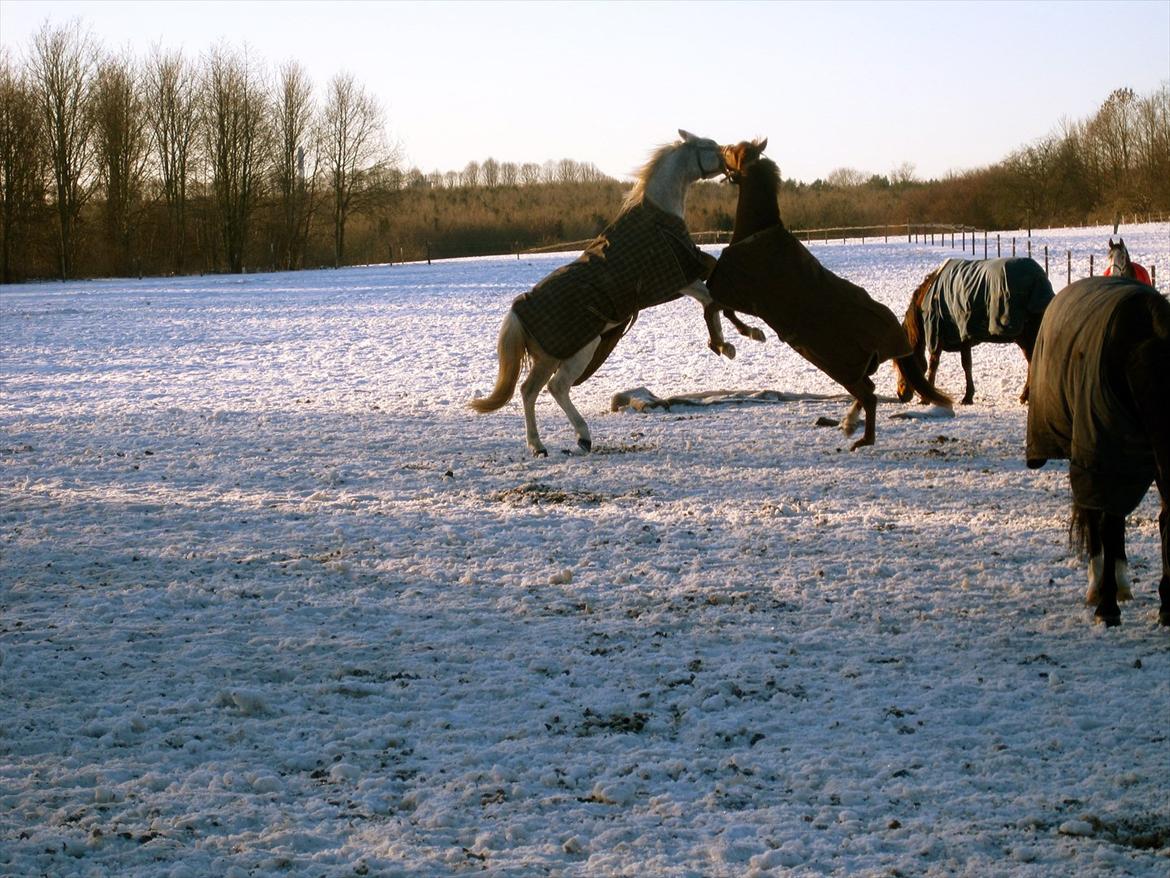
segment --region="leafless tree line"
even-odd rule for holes
[[[1049,136],[1014,152],[1001,163],[1001,170],[1014,185],[1017,203],[1030,217],[1041,219],[1063,213],[1166,211],[1170,206],[1170,84],[1164,83],[1150,95],[1140,96],[1128,87],[1114,90],[1091,117],[1082,121],[1063,120]]]
[[[79,21],[62,26],[44,25],[21,60],[0,50],[0,273],[5,283],[25,273],[34,244],[46,241],[45,226],[51,222],[55,273],[64,278],[75,276],[82,242],[92,251],[86,264],[108,273],[140,272],[146,254],[164,252],[162,271],[245,270],[249,256],[268,249],[264,262],[288,269],[301,267],[311,226],[319,222],[331,226],[334,264],[345,262],[346,225],[367,195],[396,173],[397,153],[387,136],[384,112],[376,99],[347,72],[336,75],[319,98],[303,67],[291,61],[273,73],[246,50],[220,44],[196,59],[157,47],[144,59],[103,52]],[[80,233],[86,223],[100,226],[100,232]]]
[[[403,187],[460,188],[493,188],[555,184],[594,183],[611,179],[591,163],[584,163],[566,158],[554,161],[517,163],[508,161],[501,162],[489,157],[482,162],[471,161],[461,170],[423,172],[417,168],[405,171],[398,182]]]

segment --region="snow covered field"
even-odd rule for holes
[[[289,274],[33,285],[0,289],[0,876],[63,876],[670,875],[1166,875],[1170,867],[1170,636],[1156,625],[1157,505],[1152,492],[1130,521],[1135,597],[1117,630],[1094,627],[1084,606],[1085,567],[1068,553],[1066,467],[1023,467],[1025,361],[1015,345],[975,348],[977,402],[950,419],[890,419],[919,405],[880,404],[876,447],[850,454],[840,432],[812,425],[846,410],[839,389],[778,342],[741,341],[733,363],[710,354],[698,306],[686,299],[645,314],[599,374],[573,394],[593,431],[596,454],[573,459],[570,427],[547,395],[537,408],[550,459],[528,459],[518,399],[495,415],[475,416],[464,403],[493,384],[497,327],[512,298],[569,257],[560,255]],[[914,285],[953,250],[904,242],[812,245],[820,259],[902,314]],[[611,414],[610,395],[640,386],[663,395],[713,389],[773,389],[808,395],[794,402]],[[1064,287],[1064,249],[1101,265],[1110,228],[1036,233],[1052,250],[1054,287]],[[1170,226],[1122,229],[1134,259],[1170,272]],[[961,395],[958,355],[945,355],[939,384]],[[879,394],[893,395],[890,366],[878,371]]]

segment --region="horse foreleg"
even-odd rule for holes
[[[734,311],[724,308],[723,313],[740,334],[755,341],[763,343],[766,339],[764,332],[759,328],[748,325],[742,321]]]
[[[941,346],[933,349],[930,353],[926,377],[927,383],[932,386],[935,386],[935,378],[939,365],[942,351]],[[927,400],[919,398],[924,404]]]
[[[548,384],[548,389],[550,393],[567,416],[575,431],[579,453],[585,454],[591,450],[592,445],[590,432],[585,421],[570,399],[570,391],[577,379],[589,364],[600,342],[600,337],[591,342],[567,360],[563,361]]]
[[[698,301],[703,307],[705,320],[709,335],[708,346],[713,352],[726,356],[730,359],[734,358],[736,354],[735,346],[724,339],[720,317],[723,308],[715,302],[704,281],[697,279],[682,289],[682,293]]]
[[[704,317],[709,333],[708,347],[717,354],[725,355],[730,359],[735,358],[736,352],[734,345],[725,341],[720,320],[722,309],[718,303],[712,302],[704,305]]]
[[[546,355],[534,355],[532,366],[526,378],[521,385],[521,394],[526,426],[526,437],[528,446],[533,456],[547,456],[547,451],[540,439],[535,418],[535,402],[540,392],[549,381],[559,365],[559,361]]]
[[[971,343],[964,343],[960,349],[960,356],[965,378],[965,394],[961,401],[961,405],[969,405],[973,404],[975,389],[973,380],[972,367]]]

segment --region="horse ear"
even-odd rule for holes
[[[758,149],[761,153],[765,151],[767,147],[768,141],[766,137],[761,140],[757,140],[756,145]]]
[[[690,142],[699,139],[691,133],[681,128],[677,131],[684,142]]]
[[[1111,236],[1108,243],[1109,248],[1110,247],[1111,248],[1115,245]]]

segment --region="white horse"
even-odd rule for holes
[[[511,399],[525,358],[530,362],[528,374],[521,387],[528,446],[534,456],[548,456],[537,429],[534,409],[537,395],[546,386],[575,429],[578,454],[588,453],[593,445],[587,424],[569,398],[570,388],[589,377],[632,323],[640,310],[687,294],[705,306],[713,302],[704,279],[716,261],[693,245],[684,223],[686,193],[691,183],[725,173],[721,147],[714,141],[680,130],[681,141],[659,148],[643,168],[617,219],[586,249],[581,258],[546,277],[531,292],[518,297],[504,319],[498,338],[498,376],[490,396],[471,400],[470,406],[481,414],[499,409]],[[735,356],[734,346],[724,341],[718,326],[709,326],[711,349],[730,358]]]

